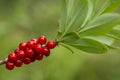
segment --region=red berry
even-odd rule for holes
[[[50,55],[50,49],[49,49],[46,47],[44,47],[43,52],[42,50],[43,55],[48,56]]]
[[[34,56],[30,58],[31,60],[31,62],[35,62],[35,56]]]
[[[28,41],[26,45],[28,48],[34,48],[34,42],[32,41]]]
[[[21,50],[25,50],[26,48],[26,43],[23,43],[23,42],[19,44],[19,49]]]
[[[41,44],[45,44],[47,40],[45,36],[41,36],[38,38],[38,42]]]
[[[38,44],[38,40],[33,38],[34,39],[29,40],[32,41],[33,41],[33,42],[36,46]]]
[[[56,42],[51,40],[52,41],[48,41],[46,45],[47,48],[52,49],[56,47]]]
[[[14,68],[14,63],[10,62],[7,62],[6,64],[6,68],[9,70],[13,70]]]
[[[43,55],[41,54],[39,54],[35,56],[36,60],[40,60],[39,61],[43,59]]]
[[[24,51],[20,50],[16,53],[19,60],[20,59],[24,59],[25,58],[25,54]]]
[[[38,54],[42,53],[43,49],[42,45],[35,45],[34,49],[36,53],[37,54]]]
[[[24,60],[23,58],[23,63],[26,64],[30,64],[31,60],[30,58],[25,58]]]
[[[27,57],[32,57],[34,54],[33,50],[29,48],[28,47],[25,51],[26,58]]]
[[[15,62],[17,59],[17,55],[14,53],[10,53],[8,56],[8,60],[11,62]]]
[[[16,54],[21,50],[18,48],[16,49],[15,49],[14,53]]]
[[[23,63],[21,60],[18,60],[14,63],[16,67],[21,67]]]

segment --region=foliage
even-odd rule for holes
[[[78,49],[89,53],[93,53],[98,54],[107,52],[110,49],[119,49],[119,47],[118,46],[114,46],[113,44],[116,40],[119,41],[120,41],[120,39],[118,35],[120,34],[120,15],[117,11],[120,5],[120,1],[118,0],[62,0],[63,4],[61,20],[60,19],[60,24],[57,39],[58,37],[58,42],[66,45],[66,47],[68,47],[67,45],[74,47]],[[112,7],[114,8],[111,8]]]

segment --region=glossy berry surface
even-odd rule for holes
[[[46,56],[49,56],[50,54],[50,49],[49,49],[46,47],[44,47],[42,54]]]
[[[15,55],[16,54],[21,50],[18,48],[14,50]]]
[[[27,57],[32,57],[34,54],[33,50],[29,48],[28,47],[25,51],[26,58]]]
[[[23,42],[19,44],[19,49],[21,50],[25,50],[26,48],[26,43],[23,43]]]
[[[25,58],[24,60],[23,58],[23,63],[26,64],[30,64],[31,63],[31,59],[29,58]]]
[[[19,60],[20,59],[24,59],[25,58],[25,54],[24,51],[20,50],[16,53],[16,54]]]
[[[17,55],[14,53],[10,53],[8,56],[8,60],[11,62],[15,62],[17,59]]]
[[[51,40],[52,41],[48,41],[46,45],[47,48],[52,49],[56,47],[56,42]]]
[[[38,42],[41,44],[45,44],[47,40],[45,36],[41,36],[38,38]]]
[[[32,41],[28,41],[26,45],[28,49],[29,48],[34,48],[34,42]]]
[[[43,49],[42,45],[36,45],[34,48],[35,53],[38,54],[42,53]]]
[[[18,60],[13,64],[17,67],[21,67],[23,63],[21,60]]]
[[[34,39],[29,40],[31,41],[35,44],[33,45],[37,45],[39,43],[38,40],[33,38]]]
[[[35,59],[39,61],[43,59],[43,55],[41,54],[39,54],[35,56]]]
[[[6,64],[6,68],[9,70],[13,70],[14,68],[14,63],[10,62],[7,62]]]

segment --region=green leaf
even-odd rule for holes
[[[113,27],[117,26],[116,25],[120,23],[120,15],[118,14],[114,14],[116,13],[112,14],[104,14],[94,19],[86,25],[83,29],[79,31],[80,36],[96,35],[103,35],[107,33],[113,29]]]
[[[62,34],[62,33],[59,29],[57,32],[57,35],[55,39],[58,41],[58,40]]]
[[[111,31],[107,34],[105,35],[107,36],[114,39],[115,40],[120,41],[120,25],[119,25],[115,27],[114,27],[112,31]]]
[[[87,0],[63,0],[64,8],[66,9],[63,9],[63,12],[60,24],[60,30],[65,34],[71,32],[81,26],[79,25],[83,25],[82,24],[85,19],[87,12],[87,6],[86,8],[87,4]]]
[[[85,36],[85,38],[89,38],[100,42],[105,45],[110,49],[120,49],[120,47],[115,46],[114,44],[115,40],[112,38],[108,36],[102,35],[104,36]]]
[[[120,0],[97,0],[93,2],[96,2],[94,12],[94,17],[98,16],[104,13],[107,13],[114,12],[119,8],[120,4]],[[101,7],[101,5],[102,5],[102,6]]]
[[[77,1],[71,0],[70,1],[74,1],[73,8],[72,6],[72,11],[74,11],[70,13],[71,15],[68,15],[68,20],[65,30],[65,32],[69,32],[68,33],[74,30],[79,27],[80,27],[80,26],[83,22],[86,16],[87,10],[87,6],[86,8],[87,4],[87,1],[85,0],[75,0]],[[71,5],[70,4],[70,6],[71,6]],[[68,7],[68,9],[69,9],[69,8]],[[74,14],[72,14],[72,13],[73,13]]]
[[[107,10],[104,10],[104,13],[111,12],[115,12],[118,8],[119,10],[120,4],[120,0],[109,0],[110,5],[105,9]]]
[[[104,53],[108,51],[108,48],[103,44],[98,41],[88,38],[82,38],[74,42],[68,43],[64,43],[67,44],[80,50],[90,53],[99,54]]]
[[[116,49],[120,50],[120,47],[115,46],[111,45],[105,45],[110,49]]]
[[[86,36],[83,38],[87,38],[98,41],[103,44],[111,46],[109,45],[112,45],[114,43],[114,39],[111,38],[107,36],[102,35],[104,36]]]
[[[78,33],[76,32],[71,32],[67,34],[59,41],[64,43],[67,42],[73,42],[79,39],[80,38]]]
[[[62,31],[63,32],[65,28],[65,26],[67,15],[67,5],[66,0],[62,0],[62,11],[61,18],[59,26],[61,32]]]
[[[120,38],[118,36],[111,34],[106,34],[106,36],[110,37],[116,40],[120,41]]]
[[[103,0],[105,1],[98,0],[95,6],[94,15],[94,17],[101,15],[110,5],[111,4],[110,0]],[[102,7],[101,5],[102,3]]]
[[[80,28],[82,27],[91,19],[94,7],[94,2],[93,1],[95,0],[88,0],[88,9],[86,17],[83,23]]]

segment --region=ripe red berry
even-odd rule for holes
[[[31,63],[31,59],[29,58],[25,58],[24,60],[23,58],[23,63],[26,64],[30,64]]]
[[[29,48],[28,47],[25,51],[26,58],[27,57],[32,57],[34,54],[33,50]]]
[[[56,42],[51,40],[52,41],[48,41],[46,45],[47,48],[52,49],[56,47]]]
[[[37,60],[39,61],[43,59],[43,55],[41,54],[39,54],[35,56],[36,60]]]
[[[26,43],[23,43],[23,42],[19,44],[19,49],[21,50],[25,50],[26,48]]]
[[[50,55],[50,49],[49,49],[46,47],[45,46],[42,52],[43,55],[48,56]]]
[[[25,54],[24,51],[20,50],[16,53],[16,54],[19,60],[20,59],[24,59],[25,58]]]
[[[16,54],[21,50],[18,48],[16,49],[15,49],[14,53]]]
[[[34,48],[34,44],[35,45],[33,41],[28,41],[26,45],[28,48]]]
[[[45,36],[41,36],[38,38],[38,42],[41,44],[45,44],[47,40]]]
[[[14,63],[16,67],[21,67],[23,63],[21,60],[18,60]]]
[[[17,59],[17,55],[14,53],[10,53],[8,56],[8,60],[11,62],[15,62]]]
[[[35,62],[35,56],[34,56],[30,58],[31,60],[31,62]]]
[[[6,68],[9,70],[13,70],[14,68],[14,63],[10,62],[7,62],[6,64]]]
[[[35,53],[38,54],[42,53],[43,49],[42,45],[35,45],[34,48]]]
[[[29,40],[32,41],[33,41],[33,42],[36,46],[38,44],[38,40],[33,38],[34,39]]]

